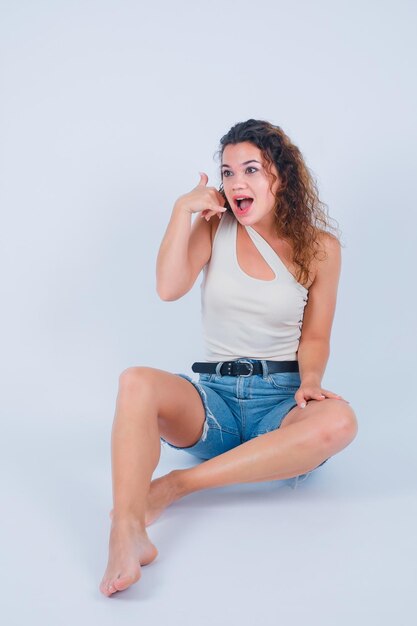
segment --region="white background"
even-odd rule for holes
[[[413,1],[188,1],[143,3],[125,0],[43,1],[0,2],[0,285],[2,298],[0,336],[2,534],[1,616],[7,624],[132,624],[141,623],[206,624],[350,624],[355,623],[408,625],[415,620],[416,540],[415,282],[416,10]],[[202,358],[199,279],[191,292],[178,302],[161,302],[155,291],[155,260],[175,199],[198,184],[200,170],[208,173],[210,186],[220,184],[214,157],[221,136],[235,123],[253,117],[280,125],[301,150],[318,183],[322,199],[342,230],[343,264],[330,358],[322,385],[348,399],[357,413],[360,429],[356,441],[295,490],[278,483],[241,485],[197,493],[173,505],[148,532],[160,552],[136,586],[108,600],[97,589],[106,563],[111,496],[109,442],[119,373],[132,364],[191,374],[191,363]],[[164,448],[156,475],[195,463],[191,457]]]

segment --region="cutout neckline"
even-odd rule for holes
[[[265,256],[258,247],[252,239],[251,235],[248,231],[248,227],[245,227],[252,242],[255,248],[261,256],[270,269],[274,272],[274,278],[270,279],[265,279],[259,278],[252,276],[245,271],[244,271],[239,262],[238,253],[238,243],[239,229],[237,220],[235,220],[235,243],[234,247],[236,264],[241,273],[248,278],[255,281],[265,283],[275,283],[278,279],[279,273],[275,263],[271,263]]]
[[[301,287],[304,292],[308,294],[308,289],[298,282],[295,277],[283,261],[279,255],[266,240],[266,239],[251,226],[243,225],[245,229],[259,253],[267,264],[275,274],[275,278],[271,279],[261,279],[253,277],[248,274],[241,268],[238,260],[237,249],[238,225],[237,219],[236,221],[236,231],[235,254],[237,264],[242,273],[248,277],[261,282],[268,283],[272,283],[277,281],[281,270],[284,271],[294,282],[297,286]],[[258,237],[261,242],[267,249],[269,251],[270,261],[267,259],[252,239]],[[279,269],[275,266],[278,265]]]

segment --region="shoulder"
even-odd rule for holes
[[[339,239],[333,234],[326,231],[320,230],[318,234],[317,240],[320,250],[326,253],[333,254],[341,249],[341,245]]]
[[[318,250],[315,260],[314,258],[315,272],[315,283],[320,282],[324,279],[327,280],[332,279],[337,281],[341,270],[341,245],[339,239],[332,234],[326,231],[320,231],[317,238],[317,246]]]
[[[326,231],[320,230],[316,240],[316,247],[315,262],[317,269],[321,266],[340,262],[341,254],[341,245],[339,239],[334,235]]]

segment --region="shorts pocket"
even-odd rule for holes
[[[267,380],[273,387],[282,392],[295,393],[298,389],[301,383],[301,380],[298,372],[279,372],[275,373],[268,374]]]

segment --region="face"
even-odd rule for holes
[[[245,225],[258,225],[267,230],[273,230],[275,194],[279,185],[279,178],[274,183],[271,190],[271,178],[263,165],[263,159],[261,150],[250,142],[242,142],[234,145],[230,144],[224,148],[222,159],[222,179],[225,195],[238,221]],[[273,164],[272,171],[278,177],[277,168]],[[246,196],[247,200],[237,201]]]

